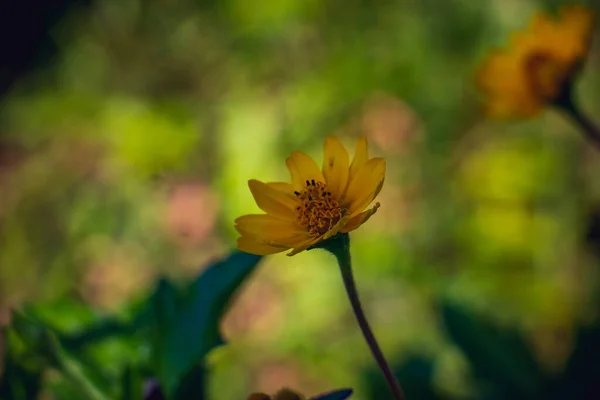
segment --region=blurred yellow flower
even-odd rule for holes
[[[282,182],[266,183],[256,180],[250,180],[248,184],[256,203],[266,214],[246,215],[235,219],[235,227],[241,236],[237,241],[238,248],[245,252],[260,255],[272,254],[290,249],[289,257],[341,232],[348,232],[357,228],[369,219],[381,205],[377,202],[371,209],[365,210],[375,198],[383,186],[386,164],[384,158],[369,158],[367,141],[363,138],[359,139],[351,164],[348,153],[338,138],[328,137],[324,145],[324,158],[322,171],[310,157],[300,152],[294,152],[285,160],[291,176],[291,184]]]
[[[255,393],[250,395],[247,400],[305,400],[306,398],[302,395],[290,389],[285,388],[277,392],[273,397],[263,393]]]
[[[528,29],[514,33],[510,40],[508,49],[495,51],[486,58],[476,78],[478,88],[486,97],[486,112],[489,116],[499,118],[525,118],[533,116],[540,112],[546,104],[555,102],[570,89],[572,79],[582,65],[589,50],[595,19],[594,13],[584,5],[565,5],[561,10],[556,20],[546,14],[539,12],[532,19]]]

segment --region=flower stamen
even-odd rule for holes
[[[335,226],[340,219],[346,215],[347,210],[341,207],[339,203],[332,195],[330,191],[327,191],[327,185],[321,182],[317,182],[314,180],[306,180],[306,188],[300,191],[293,192],[301,203],[296,209],[296,213],[297,219],[301,226],[306,229],[313,235],[322,235],[326,233]]]

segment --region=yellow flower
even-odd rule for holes
[[[250,395],[247,400],[305,400],[304,396],[292,390],[284,388],[278,392],[272,397],[266,394],[262,393],[255,393]]]
[[[569,90],[572,79],[582,65],[589,50],[595,19],[594,13],[589,9],[581,5],[567,5],[562,8],[556,20],[543,13],[537,13],[533,18],[528,29],[521,32],[515,32],[511,38],[508,49],[494,51],[484,62],[477,76],[477,85],[486,97],[486,112],[490,117],[505,118],[524,118],[533,116],[540,112],[545,105],[556,101]]]
[[[375,198],[383,186],[386,163],[382,158],[368,158],[367,141],[363,138],[359,139],[353,160],[350,164],[348,152],[337,138],[328,137],[324,145],[324,158],[322,171],[311,158],[300,152],[294,152],[285,160],[291,176],[291,184],[279,182],[267,183],[252,179],[248,183],[251,192],[257,204],[266,214],[245,215],[236,219],[235,227],[241,236],[237,241],[238,248],[245,252],[260,255],[265,255],[293,249],[288,255],[293,255],[333,236],[340,232],[349,232],[359,227],[373,215],[380,205],[376,203],[371,209],[365,210]]]

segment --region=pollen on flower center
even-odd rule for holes
[[[315,180],[307,181],[305,189],[294,192],[301,204],[296,207],[296,212],[297,218],[301,226],[305,228],[312,234],[323,235],[333,227],[346,213],[346,209],[342,208],[338,202],[327,189],[327,185],[321,182],[316,182]]]

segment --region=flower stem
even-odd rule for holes
[[[75,361],[69,358],[61,347],[57,340],[53,338],[49,338],[49,343],[52,350],[52,358],[55,365],[59,368],[66,378],[79,388],[82,394],[85,394],[86,398],[93,400],[106,400],[109,398],[94,385],[84,372],[81,366]]]
[[[338,262],[346,291],[358,324],[367,343],[379,367],[383,373],[387,383],[396,400],[405,400],[402,390],[382,352],[365,315],[361,304],[352,271],[349,241],[349,235],[346,233],[336,235],[323,247],[332,253],[336,258]]]
[[[586,138],[587,139],[600,150],[600,130],[592,120],[588,116],[584,114],[573,100],[570,94],[560,99],[555,105],[569,116],[579,127]]]

